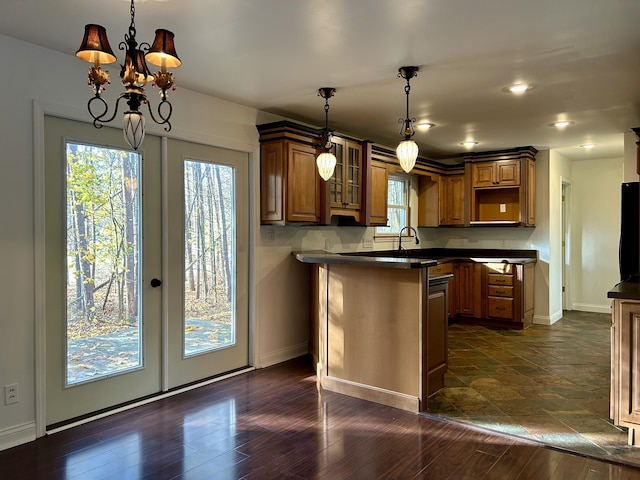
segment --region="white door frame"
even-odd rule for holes
[[[562,294],[562,306],[563,310],[573,310],[573,302],[571,293],[572,261],[571,257],[572,253],[571,242],[572,244],[571,225],[571,181],[561,176],[562,200],[562,241],[565,243],[562,246],[562,258],[563,262],[562,269],[562,287],[564,287]]]
[[[35,389],[35,437],[40,437],[46,435],[46,323],[45,266],[45,155],[44,122],[45,114],[88,123],[86,112],[78,108],[34,100],[32,108],[33,118],[34,224],[34,309],[35,357],[34,361]],[[178,135],[172,137],[222,148],[227,148],[249,154],[249,173],[249,303],[249,364],[254,365],[258,346],[255,321],[256,315],[256,231],[259,194],[258,176],[259,172],[259,144],[248,144],[223,139],[219,137],[194,135],[183,129]],[[163,137],[168,136],[162,129],[151,126],[148,130]],[[166,139],[163,143],[163,162],[166,156]],[[180,389],[169,393],[174,395],[187,389]]]

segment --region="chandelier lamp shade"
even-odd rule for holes
[[[399,67],[398,77],[404,78],[406,82],[404,89],[406,96],[406,118],[397,120],[401,125],[400,133],[404,136],[404,140],[400,142],[396,150],[396,155],[403,170],[408,173],[412,170],[415,165],[419,151],[418,145],[411,139],[415,133],[414,124],[417,119],[409,117],[409,107],[410,79],[417,75],[420,67],[414,66]]]
[[[333,145],[331,140],[332,134],[328,126],[328,119],[329,105],[328,101],[335,93],[336,89],[331,87],[323,87],[318,90],[318,95],[325,99],[325,104],[324,108],[325,112],[325,127],[323,139],[324,152],[319,155],[316,160],[318,171],[323,180],[328,181],[333,176],[337,160],[335,156],[331,151]]]
[[[163,126],[166,132],[171,130],[172,105],[168,99],[168,91],[177,89],[172,73],[166,69],[181,66],[181,61],[176,53],[173,33],[164,29],[156,29],[153,44],[144,43],[138,44],[136,37],[134,0],[131,0],[130,14],[131,20],[128,30],[118,48],[125,52],[124,62],[121,66],[120,77],[125,90],[118,97],[111,114],[108,105],[102,96],[106,86],[111,83],[109,72],[101,68],[101,64],[115,63],[116,58],[107,38],[106,30],[102,25],[86,24],[82,43],[75,55],[79,58],[93,64],[88,73],[88,83],[92,88],[94,95],[88,102],[87,107],[96,128],[101,128],[106,123],[112,122],[117,115],[121,100],[125,101],[128,107],[123,116],[123,133],[128,144],[136,151],[141,145],[145,134],[145,119],[140,110],[141,106],[146,104],[153,122]],[[150,83],[159,88],[160,100],[155,114],[145,94],[145,86]],[[150,73],[147,62],[161,68],[155,73]]]

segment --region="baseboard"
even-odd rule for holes
[[[0,451],[4,450],[26,443],[36,440],[36,431],[35,422],[29,422],[24,424],[11,427],[0,430]]]
[[[258,360],[257,368],[263,368],[283,362],[309,353],[309,344],[306,342],[300,344],[294,345],[277,350],[263,355],[259,355]]]
[[[544,325],[551,325],[555,323],[561,319],[563,315],[562,309],[549,316],[534,315],[533,320],[533,324]]]
[[[327,390],[358,398],[416,413],[420,411],[420,402],[418,397],[413,396],[376,387],[333,377],[325,376],[321,378],[321,386]]]
[[[611,305],[599,305],[589,304],[573,303],[573,310],[588,312],[598,313],[611,314]]]

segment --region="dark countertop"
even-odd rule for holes
[[[385,250],[335,253],[323,251],[316,251],[294,252],[297,260],[304,263],[356,264],[366,266],[401,268],[423,268],[433,266],[438,264],[458,261],[484,263],[505,263],[518,264],[533,263],[537,261],[537,250],[501,249],[476,249],[454,248],[427,248],[422,249]]]
[[[616,285],[608,292],[607,297],[612,298],[635,300],[640,300],[640,276],[636,276],[625,281],[621,282]]]
[[[305,252],[294,252],[296,259],[302,263],[325,264],[344,264],[379,267],[408,269],[419,268],[426,268],[437,265],[436,261],[432,259],[416,258],[408,258],[404,257],[400,258],[389,256],[372,256],[332,253],[321,251],[307,251]]]

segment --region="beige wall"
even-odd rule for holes
[[[608,290],[619,281],[618,258],[618,241],[620,230],[620,187],[623,177],[623,158],[618,158],[572,161],[571,210],[571,233],[570,246],[572,308],[576,310],[610,313],[610,302],[606,295]]]
[[[41,348],[37,335],[38,287],[42,275],[35,262],[38,245],[36,209],[37,189],[34,143],[34,128],[45,110],[65,117],[87,121],[86,104],[91,95],[86,83],[87,66],[72,55],[52,51],[0,35],[0,56],[11,68],[2,70],[3,87],[0,91],[0,109],[4,112],[0,137],[3,153],[0,163],[0,220],[3,224],[0,239],[0,302],[2,306],[0,346],[0,386],[17,382],[20,387],[20,402],[9,406],[0,405],[0,450],[34,438],[37,415],[40,407],[36,393],[43,365],[35,363]],[[361,227],[265,227],[259,225],[258,174],[258,137],[255,125],[273,120],[273,116],[250,108],[192,92],[180,86],[172,96],[174,110],[172,137],[248,152],[252,159],[252,225],[251,242],[254,248],[251,275],[253,288],[251,305],[253,362],[257,366],[266,366],[305,352],[308,339],[308,288],[306,268],[293,259],[290,251],[328,248],[333,251],[364,249],[363,240],[373,239],[373,229]],[[541,151],[537,158],[537,227],[508,229],[420,229],[421,246],[446,246],[531,248],[539,250],[541,259],[536,270],[535,321],[548,322],[557,311],[557,302],[551,303],[549,291],[558,285],[551,268],[550,219],[553,211],[549,181],[553,163],[548,151]],[[375,243],[375,249],[396,248],[397,242]],[[114,83],[109,88],[109,95],[115,96],[120,92]],[[150,123],[148,131],[159,134],[164,131]]]

